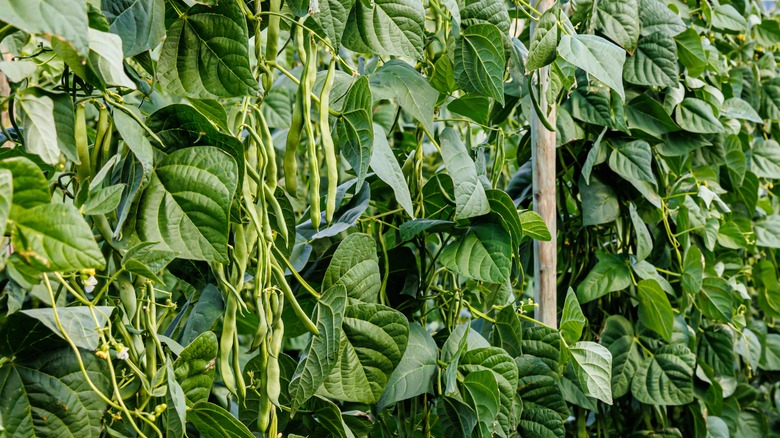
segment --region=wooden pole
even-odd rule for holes
[[[534,209],[543,219],[553,238],[548,242],[534,241],[534,282],[535,300],[538,304],[534,317],[543,323],[557,328],[557,288],[556,269],[557,259],[556,186],[556,133],[547,130],[535,111],[531,111],[531,132],[534,200]],[[539,83],[536,89],[540,108],[547,113],[547,120],[555,127],[556,113],[554,105],[548,105],[546,95],[549,85],[549,66],[537,70]],[[542,14],[554,5],[555,0],[537,0],[535,7]],[[531,36],[535,29],[535,22],[531,21]]]

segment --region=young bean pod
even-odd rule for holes
[[[306,68],[308,71],[306,77],[306,87],[304,91],[306,96],[304,108],[305,116],[304,120],[308,145],[309,173],[310,173],[309,184],[309,189],[310,219],[315,230],[319,229],[321,219],[320,202],[320,185],[319,164],[317,154],[317,150],[312,123],[309,116],[310,112],[311,102],[309,95],[313,87],[317,71],[317,47],[308,38],[306,46],[307,52],[307,61]],[[304,85],[303,79],[300,86]]]
[[[226,293],[226,299],[227,303],[223,323],[221,338],[219,348],[219,364],[224,384],[231,393],[237,394],[236,383],[236,377],[233,370],[233,365],[231,360],[235,338],[236,325],[237,299],[232,293]]]
[[[99,164],[99,156],[102,149],[103,149],[102,144],[110,128],[108,107],[102,106],[99,111],[99,115],[96,133],[95,144],[92,151],[91,158],[91,174],[94,175],[100,170]]]
[[[77,169],[79,179],[82,184],[91,176],[91,171],[89,145],[86,122],[86,111],[85,104],[76,104],[75,115],[75,140],[78,156],[80,162]]]
[[[326,220],[327,223],[331,223],[336,209],[336,196],[338,184],[338,168],[335,147],[331,134],[329,122],[329,95],[333,85],[335,66],[335,57],[333,57],[330,62],[328,70],[320,96],[319,121],[319,127],[322,141],[322,145],[326,163],[327,173]]]

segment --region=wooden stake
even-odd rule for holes
[[[556,133],[547,130],[535,111],[531,112],[531,134],[534,198],[534,210],[542,217],[552,236],[551,242],[534,241],[534,276],[535,300],[538,304],[534,317],[543,323],[557,328],[557,291],[556,266],[557,262],[556,183]],[[554,105],[548,105],[546,95],[549,85],[549,66],[538,70],[538,86],[535,87],[538,94],[539,105],[546,114],[551,126],[555,126],[556,112]],[[535,8],[541,13],[552,7],[556,0],[537,0]],[[535,22],[531,22],[531,36],[535,29]]]

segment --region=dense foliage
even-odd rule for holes
[[[780,354],[778,256],[780,247],[780,148],[780,77],[774,50],[780,42],[780,23],[755,0],[585,0],[557,3],[543,14],[523,0],[202,0],[0,0],[1,70],[10,83],[0,148],[0,313],[0,436],[373,436],[777,436]],[[557,166],[559,330],[533,319],[532,241],[552,238],[543,221],[532,209],[530,114],[547,115],[547,102],[556,107]],[[539,82],[541,67],[549,70],[549,84]]]

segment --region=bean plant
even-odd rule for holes
[[[780,400],[780,286],[778,266],[780,236],[780,129],[779,18],[759,0],[568,0],[544,8],[524,0],[0,0],[0,68],[10,91],[1,97],[0,203],[0,436],[158,437],[349,437],[778,436]],[[531,115],[545,121],[553,109],[557,117],[544,128],[555,133],[557,208],[554,236],[533,208]],[[533,245],[557,238],[558,325],[535,320]]]

